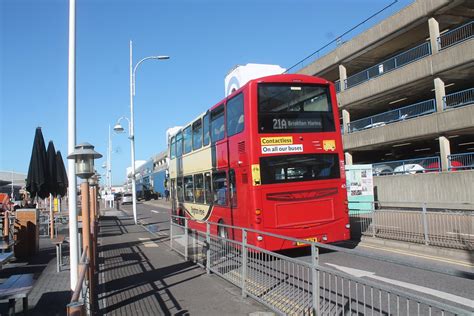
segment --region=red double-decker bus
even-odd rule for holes
[[[208,221],[326,243],[349,239],[349,224],[342,143],[334,84],[324,79],[302,75],[285,74],[265,77],[252,80],[191,122],[170,138],[169,155],[170,159],[169,170],[173,213],[197,220],[189,224],[205,231],[204,221]],[[248,242],[264,249],[277,250],[292,248],[298,245],[260,234],[248,234]],[[223,237],[240,240],[241,236],[228,227],[218,226],[213,233]]]

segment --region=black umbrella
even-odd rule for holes
[[[36,195],[37,196],[43,199],[49,195],[48,183],[47,182],[49,172],[48,171],[48,167],[46,153],[46,149],[42,132],[39,126],[36,130],[28,172],[26,184],[26,189],[30,194],[33,199]]]
[[[54,145],[52,141],[49,141],[48,147],[47,150],[47,155],[48,169],[49,173],[47,179],[49,193],[55,196],[58,194],[58,185],[56,159],[56,151]]]
[[[68,186],[68,179],[62,156],[60,151],[57,151],[56,156],[57,179],[57,183],[58,185],[57,190],[57,194],[62,197],[66,195],[67,190]]]

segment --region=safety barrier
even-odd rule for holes
[[[454,93],[449,94],[443,97],[443,105],[444,109],[456,108],[459,107],[468,105],[474,103],[474,88],[470,88],[465,90]]]
[[[89,261],[87,257],[88,248],[86,246],[83,252],[79,263],[78,280],[75,288],[70,302],[67,306],[67,316],[80,316],[89,315],[91,302],[90,299],[90,295],[87,277],[87,273],[89,269]]]
[[[438,46],[440,50],[447,48],[456,44],[460,43],[473,37],[474,35],[474,21],[470,21],[470,22],[443,34],[438,37]]]
[[[445,315],[463,315],[471,312],[420,296],[409,291],[402,291],[396,288],[383,285],[328,268],[319,264],[319,249],[324,248],[334,250],[338,247],[283,236],[219,223],[205,222],[205,232],[190,228],[195,221],[184,217],[172,216],[170,222],[170,247],[182,254],[187,260],[191,260],[204,267],[208,273],[213,273],[240,287],[243,297],[250,296],[281,315],[371,315],[375,314],[424,315],[440,314]],[[311,261],[306,261],[266,250],[247,242],[247,236],[256,234],[264,239],[274,238],[286,242],[307,244],[311,250]],[[344,249],[343,251],[358,255],[354,250]],[[234,240],[228,236],[240,236]]]
[[[474,169],[474,152],[467,152],[469,153],[454,154],[448,155],[449,166],[449,170],[457,170]]]
[[[412,118],[418,117],[423,115],[430,114],[436,112],[436,104],[434,99],[424,101],[397,109],[385,112],[375,115],[354,121],[348,124],[349,128],[348,131],[349,133],[357,131],[376,127]]]
[[[344,81],[345,87],[347,89],[379,76],[384,74],[388,72],[401,67],[407,64],[418,60],[427,56],[431,54],[431,47],[429,42],[425,42],[419,45],[382,62],[365,70],[355,74],[349,77]]]
[[[428,245],[457,249],[470,250],[474,250],[474,211],[462,211],[440,210],[428,209],[426,202],[418,208],[400,209],[387,207],[381,210],[381,204],[375,201],[373,211],[352,209],[350,211],[351,225],[351,230],[366,236],[403,241]],[[357,208],[356,204],[353,208]]]
[[[398,174],[413,174],[418,173],[440,171],[440,159],[437,155],[433,157],[427,157],[411,159],[392,161],[385,161],[380,163],[376,163],[372,164],[373,174],[375,176],[389,175]]]

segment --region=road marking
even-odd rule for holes
[[[430,255],[423,255],[397,250],[391,249],[387,249],[379,247],[372,246],[366,245],[361,244],[360,247],[371,248],[384,251],[390,252],[407,255],[431,260],[437,261],[454,264],[472,268],[474,265],[463,261],[461,261],[450,259],[432,256]]]
[[[459,233],[457,232],[447,232],[447,234],[452,234],[456,235],[469,236],[474,237],[474,234]]]
[[[155,248],[159,246],[154,242],[149,239],[151,238],[137,238],[141,241],[142,241],[143,246],[147,248]]]
[[[363,270],[336,265],[337,264],[326,263],[326,264],[346,273],[354,276],[359,278],[366,277],[378,280],[387,283],[414,290],[415,291],[428,294],[434,296],[454,302],[472,308],[473,301],[470,299],[458,296],[448,293],[417,285],[410,283],[405,282],[391,279],[375,275],[375,273]]]
[[[150,210],[150,212],[157,213],[158,214],[162,212],[155,210],[154,210]]]

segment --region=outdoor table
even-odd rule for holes
[[[52,239],[51,242],[55,245],[56,249],[57,263],[57,272],[59,272],[61,271],[62,261],[62,244],[63,244],[65,240],[65,236],[63,235],[58,235],[57,237]]]
[[[13,259],[14,253],[12,252],[2,252],[4,253],[0,253],[0,269],[2,269],[3,264],[8,262],[12,257]]]

